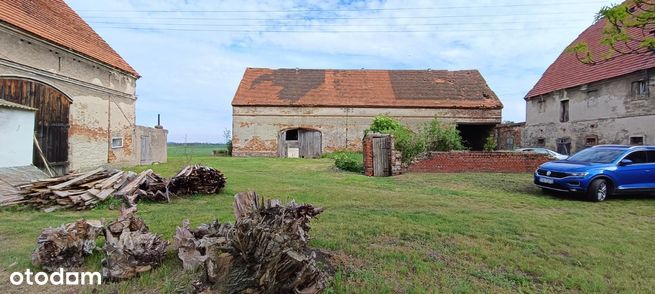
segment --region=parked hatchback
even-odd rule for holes
[[[553,161],[542,164],[534,173],[534,183],[544,190],[579,193],[587,196],[590,201],[602,201],[612,194],[629,193],[655,193],[655,146],[598,145],[581,151],[564,160]]]

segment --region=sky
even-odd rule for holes
[[[523,98],[557,56],[586,28],[591,24],[600,8],[617,1],[597,0],[537,0],[401,1],[310,0],[306,1],[184,0],[112,0],[65,0],[68,4],[142,76],[137,82],[137,124],[151,126],[156,124],[157,114],[161,114],[163,126],[169,130],[168,140],[172,142],[224,142],[224,130],[231,128],[231,101],[246,67],[283,68],[375,69],[440,69],[453,70],[478,69],[504,105],[503,121],[525,121],[525,103]]]

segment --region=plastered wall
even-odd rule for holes
[[[652,70],[639,72],[578,87],[557,91],[538,97],[534,97],[526,101],[526,124],[523,136],[523,146],[530,147],[538,145],[538,139],[544,139],[545,147],[556,150],[557,146],[557,140],[563,138],[570,138],[572,153],[587,147],[587,138],[597,138],[597,144],[630,144],[630,137],[637,136],[644,136],[644,144],[655,145],[655,78]],[[649,89],[649,95],[635,95],[631,88],[635,81],[645,81]],[[560,122],[560,117],[563,99],[569,101],[569,122]]]
[[[323,153],[339,150],[360,150],[365,130],[369,128],[374,116],[381,114],[386,114],[396,118],[411,128],[415,129],[436,117],[445,122],[495,124],[500,122],[501,110],[465,109],[432,109],[410,108],[338,108],[316,107],[233,107],[233,155],[238,156],[276,156],[278,133],[282,130],[293,128],[307,128],[321,131]]]

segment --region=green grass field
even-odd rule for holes
[[[151,229],[171,240],[176,227],[187,217],[193,226],[216,219],[232,222],[232,196],[238,191],[255,190],[263,196],[314,204],[327,209],[320,217],[312,221],[311,246],[331,250],[340,265],[328,293],[463,292],[630,292],[655,293],[655,197],[637,197],[611,199],[602,203],[591,203],[567,197],[545,195],[533,187],[529,174],[410,174],[389,178],[370,178],[354,173],[335,171],[329,158],[313,160],[298,159],[213,157],[197,155],[190,162],[177,151],[171,150],[169,163],[135,168],[139,171],[150,167],[168,178],[187,163],[207,164],[222,170],[228,178],[227,188],[218,195],[201,195],[183,199],[174,199],[171,204],[139,203],[139,213]],[[84,218],[112,220],[119,212],[104,205],[89,211],[44,213],[28,209],[0,209],[0,289],[18,291],[8,283],[8,273],[30,267],[30,255],[41,229]],[[127,282],[106,284],[96,288],[99,293],[129,292],[170,293],[188,289],[192,274],[181,274],[181,266],[171,246],[168,258],[162,267]],[[101,255],[96,252],[88,262],[86,269],[99,270]],[[23,293],[35,291],[58,292],[59,288],[24,288]]]

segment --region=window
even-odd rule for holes
[[[297,141],[298,139],[298,129],[293,129],[295,130],[287,130],[285,133],[285,140],[288,141]]]
[[[631,92],[633,96],[648,96],[648,85],[647,81],[634,81],[636,82],[632,82],[631,88]]]
[[[557,153],[563,154],[566,155],[570,155],[571,147],[571,142],[570,138],[561,138],[557,140]]]
[[[648,158],[648,162],[651,163],[655,163],[655,151],[647,151]]]
[[[506,140],[506,149],[509,150],[513,150],[514,148],[514,138],[510,137],[509,136]]]
[[[542,147],[546,146],[545,145],[545,138],[538,138],[537,141],[537,146]]]
[[[111,141],[111,147],[114,148],[122,148],[123,146],[123,138],[121,137],[113,137]]]
[[[586,147],[597,145],[597,138],[595,137],[589,137],[585,138],[585,146],[588,146]]]
[[[648,161],[647,158],[647,153],[644,151],[636,151],[638,152],[634,152],[626,156],[625,159],[629,159],[630,160],[634,163],[645,163]]]
[[[630,145],[644,145],[644,137],[642,136],[634,136],[630,137]]]
[[[568,100],[564,100],[560,102],[561,104],[560,122],[568,122],[569,120],[569,102]]]

